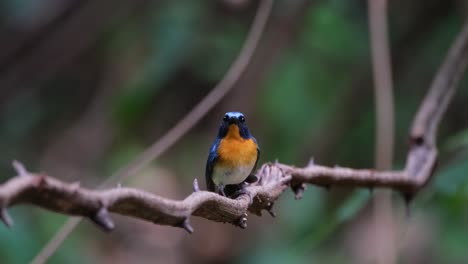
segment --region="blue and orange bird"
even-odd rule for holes
[[[250,132],[246,124],[244,115],[239,112],[227,112],[224,116],[220,126],[218,134],[210,150],[206,166],[206,183],[208,191],[217,192],[221,195],[226,196],[225,187],[233,185],[242,191],[246,183],[251,183],[256,181],[257,177],[251,174],[256,168],[260,152],[256,140]]]

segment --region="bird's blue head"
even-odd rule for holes
[[[245,118],[243,114],[239,112],[227,112],[224,116],[219,129],[218,136],[219,138],[223,138],[228,135],[228,136],[239,137],[246,139],[253,138],[246,124]]]

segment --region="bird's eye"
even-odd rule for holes
[[[227,122],[229,120],[229,116],[227,115],[226,115],[222,118],[224,119],[222,120]]]
[[[245,121],[245,117],[244,116],[240,116],[239,119],[241,123],[244,123]]]

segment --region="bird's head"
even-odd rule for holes
[[[226,137],[230,137],[248,139],[252,137],[247,127],[245,118],[243,114],[239,112],[227,112],[224,116],[221,123],[219,130],[218,137],[222,138]]]

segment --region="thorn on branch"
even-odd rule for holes
[[[177,226],[182,228],[188,232],[190,234],[192,234],[194,232],[194,228],[191,225],[188,217],[187,217],[178,225]]]
[[[313,167],[315,164],[314,159],[312,156],[309,160],[309,161],[306,167]]]
[[[411,202],[413,201],[414,195],[414,194],[407,192],[401,192],[401,194],[403,197],[405,203],[406,213],[408,217],[410,214]]]
[[[13,225],[13,221],[6,208],[1,208],[0,211],[0,217],[3,223],[9,228],[11,228]]]
[[[276,217],[276,213],[272,210],[274,204],[273,202],[269,202],[267,205],[266,209],[267,211],[271,216],[272,217]]]
[[[410,204],[412,201],[414,197],[415,196],[411,193],[407,192],[401,192],[402,197],[403,196],[405,203],[406,204]]]
[[[302,198],[303,196],[303,194],[307,187],[305,183],[291,183],[291,187],[292,189],[295,194],[295,199],[298,200]]]
[[[29,175],[29,173],[26,169],[22,163],[16,160],[15,159],[12,163],[12,165],[19,176],[25,176]]]
[[[193,182],[193,192],[199,192],[200,190],[197,178],[195,178]]]
[[[233,225],[240,227],[240,228],[245,229],[247,228],[247,215],[248,217],[247,213],[243,213],[240,217],[240,218],[233,222]]]
[[[101,207],[96,214],[90,217],[90,219],[105,231],[108,232],[113,230],[115,226],[113,221],[110,216],[106,207]]]

